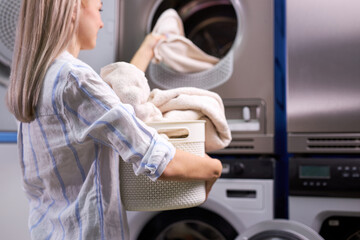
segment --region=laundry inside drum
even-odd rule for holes
[[[241,17],[239,6],[233,4],[234,0],[163,0],[160,4],[156,6],[150,19],[149,30],[153,29],[162,13],[169,9],[176,10],[183,24],[185,37],[188,39],[203,52],[212,58],[214,57],[219,61],[210,67],[209,66],[214,63],[208,64],[207,60],[205,60],[207,67],[196,71],[193,70],[199,65],[203,66],[198,58],[190,59],[197,63],[192,65],[187,69],[189,62],[184,62],[184,67],[185,71],[179,71],[163,62],[159,64],[150,64],[148,72],[148,78],[155,87],[166,89],[181,87],[196,87],[210,90],[223,84],[231,78],[233,71],[233,55],[236,47],[241,38],[241,32],[239,30],[242,25],[240,21]]]
[[[170,0],[164,0],[159,6],[154,15],[152,23],[152,27],[154,26],[158,18],[162,12],[169,8],[173,8],[177,11],[183,22],[185,32],[185,36],[206,53],[219,58],[223,58],[228,53],[236,39],[238,24],[237,16],[234,8],[230,0],[195,0],[191,1],[187,0],[178,1]]]

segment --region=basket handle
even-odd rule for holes
[[[165,134],[169,139],[170,140],[175,140],[173,141],[179,140],[183,140],[188,139],[190,135],[190,131],[189,128],[185,127],[169,127],[165,128],[158,128],[157,131],[160,134]]]

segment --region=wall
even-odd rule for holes
[[[29,209],[27,200],[21,186],[22,178],[20,163],[18,158],[17,147],[16,143],[0,143],[0,215],[0,225],[1,239],[16,239],[23,240],[30,239],[30,237],[27,225],[28,215]]]

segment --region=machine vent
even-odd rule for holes
[[[246,153],[252,153],[257,150],[255,146],[256,146],[254,139],[250,138],[235,138],[226,148],[219,150],[212,152],[214,153],[227,154]]]
[[[233,149],[254,149],[254,146],[250,146],[245,145],[241,146],[231,146],[224,148],[226,149],[230,149],[228,150]]]
[[[313,150],[317,149],[321,150],[332,149],[342,150],[340,149],[347,150],[360,150],[360,138],[355,137],[351,138],[352,137],[346,138],[342,137],[336,138],[338,137],[324,138],[319,137],[315,138],[308,138],[307,140],[307,144],[308,148]]]

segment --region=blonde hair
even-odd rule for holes
[[[48,68],[57,56],[66,49],[68,44],[74,36],[77,26],[81,0],[23,0],[18,22],[14,52],[10,76],[10,84],[7,93],[7,105],[11,113],[21,122],[32,122],[35,118],[35,113],[45,75]]]

